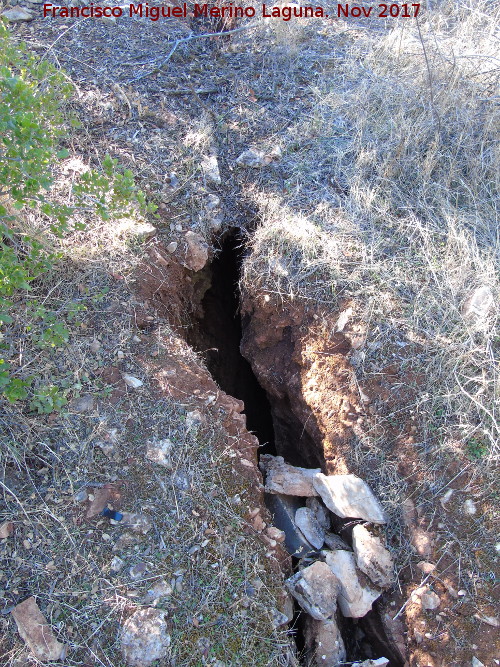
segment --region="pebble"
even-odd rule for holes
[[[287,616],[275,608],[270,609],[274,628],[278,628],[288,624],[289,620]]]
[[[74,399],[70,402],[70,408],[77,413],[89,412],[93,410],[94,404],[94,399],[90,394],[86,394],[82,396]]]
[[[471,516],[476,514],[477,510],[475,503],[470,499],[469,499],[465,501],[464,506],[464,510],[466,514],[471,515]]]
[[[110,571],[113,573],[117,573],[122,569],[125,564],[125,563],[122,559],[117,556],[114,556],[110,564]]]
[[[87,490],[84,488],[80,490],[73,496],[73,501],[80,503],[87,501],[89,497]]]
[[[266,527],[266,523],[263,521],[262,517],[258,514],[253,518],[252,523],[253,528],[258,532],[259,532],[263,531]]]
[[[129,571],[130,578],[133,580],[137,580],[143,577],[147,571],[147,567],[145,563],[140,562],[130,568]]]
[[[133,376],[126,373],[125,372],[122,376],[122,377],[127,386],[133,389],[140,388],[143,384],[143,382],[137,378]]]
[[[285,532],[273,526],[268,526],[266,530],[266,532],[269,537],[277,542],[283,542],[285,539]]]
[[[174,253],[176,250],[178,246],[178,243],[174,241],[175,242],[170,242],[166,247],[167,251],[171,253]]]
[[[424,574],[429,574],[435,570],[436,569],[436,565],[426,561],[421,561],[417,564],[417,568],[421,570]]]
[[[450,500],[452,495],[453,495],[453,489],[448,489],[445,493],[441,498],[440,501],[441,506],[442,504],[443,509],[447,509],[445,507],[446,503]]]
[[[483,616],[479,614],[474,614],[474,617],[483,622],[491,626],[496,628],[500,627],[500,622],[498,618],[497,617],[489,616]]]
[[[171,596],[172,592],[172,586],[163,579],[159,579],[147,592],[144,601],[147,605],[151,603],[155,606],[158,601],[162,598]]]
[[[422,594],[421,599],[422,608],[428,610],[433,610],[438,608],[440,604],[440,600],[439,596],[435,593],[431,591],[432,592],[426,592]]]
[[[1,539],[5,539],[13,535],[14,530],[14,526],[13,522],[7,521],[0,524],[0,537]]]

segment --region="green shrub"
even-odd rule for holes
[[[66,392],[53,385],[47,385],[37,389],[30,404],[31,409],[36,411],[40,414],[48,414],[54,411],[59,411],[63,406],[67,404]]]
[[[31,283],[52,268],[59,257],[46,240],[50,234],[60,237],[82,227],[82,223],[72,220],[75,212],[93,213],[106,220],[138,209],[142,212],[154,211],[154,205],[146,203],[144,194],[136,187],[132,171],[119,169],[117,161],[108,156],[103,160],[102,171],[90,170],[83,174],[72,190],[74,205],[68,206],[51,199],[52,173],[59,161],[69,154],[59,146],[60,139],[68,133],[75,120],[64,116],[64,106],[73,89],[65,76],[51,64],[30,54],[25,45],[14,42],[4,24],[0,22],[0,324],[11,324],[13,304],[29,292]],[[42,332],[36,325],[28,328],[34,336],[34,344],[43,347],[57,347],[68,341],[69,332],[56,314],[39,308],[36,301],[31,303],[35,310],[35,322],[42,322]],[[30,382],[13,377],[9,363],[0,359],[0,391],[10,402],[26,397]],[[17,213],[28,208],[37,209],[48,223],[36,236],[23,230]],[[55,410],[59,401],[53,401]]]

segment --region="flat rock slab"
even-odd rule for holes
[[[357,518],[377,524],[386,524],[386,517],[380,504],[368,485],[360,478],[352,474],[344,475],[333,475],[327,476],[319,472],[313,476],[313,486],[325,504],[333,513],[342,518]]]
[[[307,617],[305,621],[304,635],[305,637],[306,649],[310,657],[308,664],[327,667],[338,667],[338,665],[346,661],[346,652],[340,631],[335,620],[325,621],[320,621]]]
[[[325,532],[324,528],[321,526],[312,510],[307,507],[300,507],[295,514],[295,523],[307,540],[309,542],[318,549],[322,548],[324,544]]]
[[[340,584],[340,590],[338,598],[338,602],[341,612],[345,617],[356,618],[360,618],[364,616],[371,610],[373,602],[381,595],[381,591],[376,590],[370,586],[368,579],[357,569],[354,554],[350,552],[342,550],[336,551],[323,551],[322,553],[325,558],[326,563],[338,580]]]
[[[285,587],[298,602],[302,608],[316,620],[325,621],[333,619],[337,608],[337,599],[340,589],[339,581],[327,564],[320,561],[317,561],[310,566],[298,572],[285,581]]]
[[[372,534],[365,526],[358,524],[353,529],[353,549],[357,566],[361,571],[365,573],[374,584],[382,588],[388,588],[392,583],[394,578],[393,573],[393,560],[391,554],[384,546],[380,537]]]
[[[168,653],[171,640],[165,619],[165,612],[151,607],[146,607],[138,610],[131,615],[124,624],[121,633],[121,648],[125,663],[131,667],[147,667],[156,661],[166,657]]]
[[[301,501],[297,498],[280,494],[265,494],[265,503],[273,518],[273,525],[285,533],[284,546],[289,554],[296,557],[301,558],[312,552],[315,552],[314,547],[308,542],[295,523],[295,515],[297,511],[301,506]]]
[[[31,597],[19,604],[12,610],[12,614],[17,625],[19,633],[37,659],[41,661],[56,661],[64,659],[68,648],[57,640],[36,602],[34,597]]]
[[[3,12],[2,12],[1,16],[7,19],[12,22],[27,22],[31,21],[36,17],[33,13],[21,6],[15,6]]]
[[[267,474],[266,478],[265,489],[266,493],[278,493],[292,496],[307,497],[315,496],[319,495],[315,489],[313,483],[314,476],[321,472],[320,469],[309,469],[292,466],[284,462],[284,460],[282,456],[263,455],[260,461],[260,466]]]

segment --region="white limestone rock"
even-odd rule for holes
[[[155,607],[162,598],[166,598],[171,596],[173,591],[171,585],[163,579],[160,579],[153,584],[153,585],[147,592],[143,600],[145,604],[151,604]]]
[[[352,474],[344,475],[333,475],[327,476],[319,472],[313,478],[313,485],[315,490],[321,497],[326,506],[336,515],[342,518],[357,518],[377,524],[387,523],[385,515],[380,504],[367,484],[360,478]]]
[[[468,296],[463,306],[462,311],[465,318],[483,322],[487,317],[494,304],[494,297],[490,286],[482,285],[471,292]]]
[[[200,271],[207,264],[208,258],[208,247],[202,236],[192,231],[188,231],[184,237],[187,244],[187,248],[185,262],[186,267],[195,272]]]
[[[318,492],[314,489],[313,482],[314,477],[320,472],[320,469],[308,469],[292,466],[284,462],[283,456],[262,455],[260,462],[260,466],[267,474],[265,486],[265,491],[268,493],[307,497],[317,496]]]
[[[35,16],[31,11],[21,6],[15,6],[3,12],[2,12],[1,16],[11,22],[28,22],[34,20]]]
[[[172,464],[171,455],[173,444],[169,439],[162,439],[164,440],[148,441],[146,445],[146,458],[160,466],[172,469]]]
[[[295,514],[295,522],[300,531],[301,531],[310,544],[312,544],[315,548],[320,549],[322,548],[324,543],[325,531],[316,518],[312,510],[306,507],[300,507]]]
[[[139,609],[131,615],[123,625],[121,633],[121,648],[125,663],[131,667],[147,667],[156,661],[165,658],[169,652],[171,640],[165,619],[166,612],[149,607]]]
[[[320,621],[307,617],[305,623],[305,627],[304,631],[306,647],[311,660],[308,664],[327,667],[337,667],[346,660],[346,652],[340,631],[335,620],[324,621]]]
[[[393,560],[391,554],[384,546],[381,539],[370,532],[365,526],[359,524],[354,527],[352,535],[353,539],[353,549],[357,566],[361,571],[365,573],[374,584],[382,588],[387,588],[393,583]]]
[[[216,185],[221,185],[221,179],[217,157],[213,155],[211,156],[205,156],[201,162],[201,166],[206,179],[210,182]]]
[[[122,377],[127,386],[131,388],[132,389],[136,389],[142,386],[143,382],[139,379],[129,374],[123,372]]]
[[[260,168],[269,164],[272,160],[272,158],[267,158],[264,152],[253,149],[249,149],[238,155],[240,156],[236,159],[236,163],[241,166],[247,166],[253,168]]]
[[[428,610],[433,610],[437,609],[440,605],[440,600],[439,596],[435,593],[431,591],[427,591],[422,594],[421,599],[421,604],[423,609]]]
[[[381,591],[377,590],[371,586],[368,580],[356,567],[355,558],[353,553],[342,550],[335,551],[323,551],[322,554],[325,558],[326,563],[336,577],[340,584],[340,590],[338,598],[338,602],[341,612],[345,617],[356,618],[360,618],[364,616],[371,610],[373,602],[381,595]]]
[[[285,587],[298,602],[302,608],[316,620],[326,621],[334,618],[337,607],[337,598],[340,588],[339,581],[328,565],[320,561],[316,561],[310,566],[298,572],[285,581]]]

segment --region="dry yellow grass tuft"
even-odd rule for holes
[[[397,331],[404,339],[421,343],[426,350],[421,362],[427,377],[427,391],[421,391],[429,417],[439,417],[439,435],[443,444],[459,441],[471,457],[497,459],[499,438],[497,356],[500,342],[496,304],[499,296],[498,265],[500,244],[498,225],[500,107],[498,103],[498,58],[496,48],[500,9],[489,1],[469,3],[444,2],[415,22],[393,21],[386,32],[338,25],[338,58],[315,89],[316,104],[310,117],[288,132],[284,163],[288,172],[286,205],[265,193],[253,194],[263,220],[251,242],[252,254],[246,264],[242,285],[248,290],[270,289],[288,297],[302,297],[310,301],[334,304],[339,297],[355,296],[370,314],[371,332],[380,343]],[[381,322],[385,333],[374,333]]]

